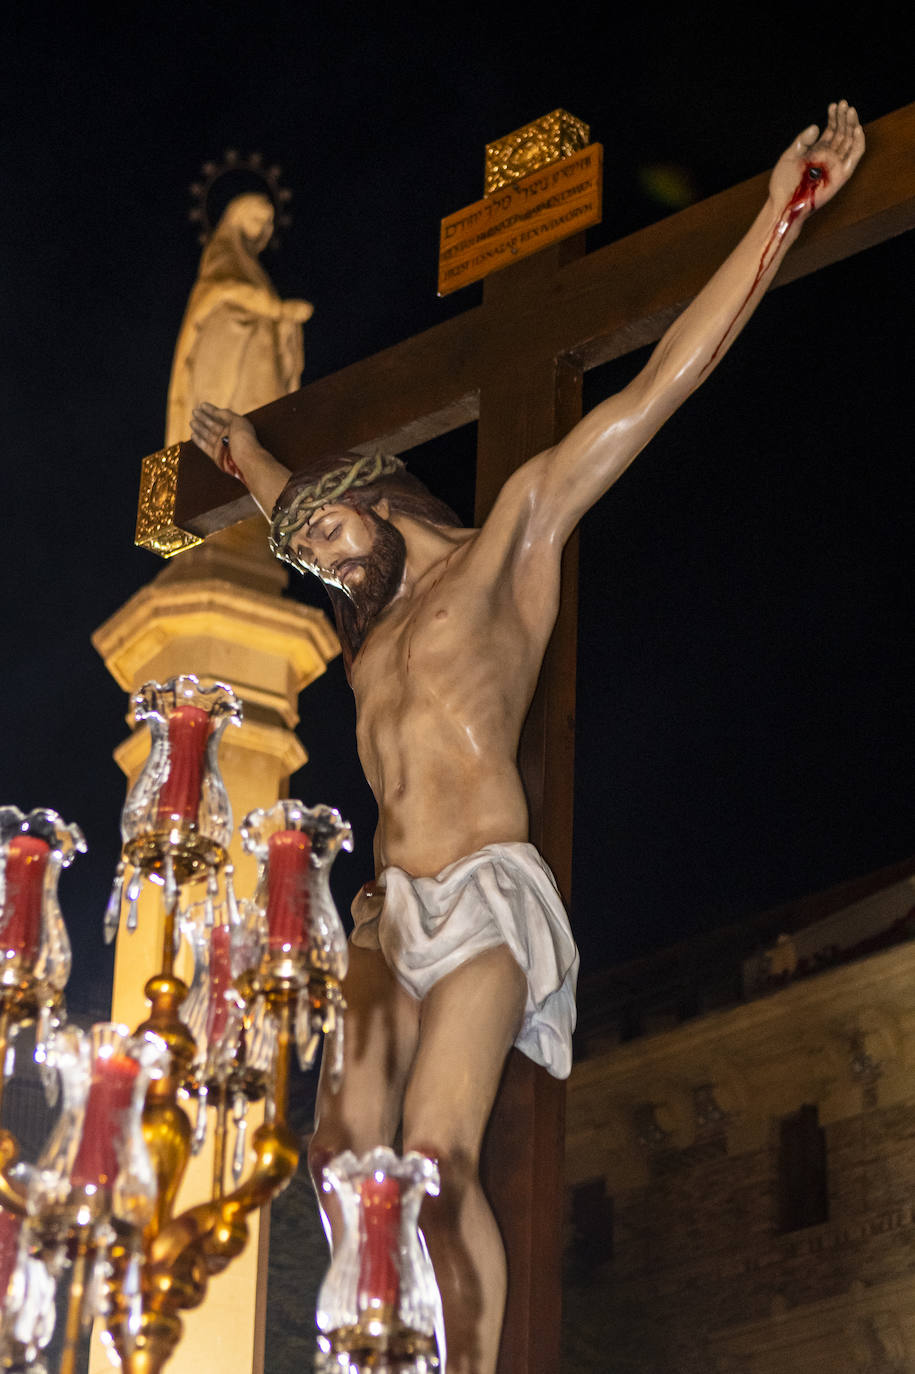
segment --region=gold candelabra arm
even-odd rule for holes
[[[14,1215],[23,1216],[26,1211],[26,1190],[23,1184],[9,1175],[18,1158],[18,1146],[16,1140],[8,1131],[0,1129],[0,1206]]]
[[[238,1188],[221,1200],[218,1206],[225,1220],[241,1217],[264,1206],[285,1189],[296,1171],[299,1158],[299,1149],[296,1137],[285,1121],[280,1120],[270,1124],[265,1123],[255,1132],[252,1143],[257,1157],[251,1173]]]
[[[251,1174],[240,1187],[217,1204],[219,1216],[204,1238],[203,1248],[211,1274],[219,1272],[244,1249],[248,1236],[247,1215],[265,1206],[287,1186],[297,1169],[299,1154],[296,1138],[284,1122],[259,1127],[252,1142],[258,1157]]]
[[[270,1202],[289,1182],[298,1167],[298,1141],[286,1121],[291,1045],[291,1015],[295,989],[285,988],[275,994],[274,1008],[279,1020],[274,1079],[275,1119],[257,1128],[252,1141],[255,1158],[250,1174],[231,1192],[222,1196],[221,1170],[217,1165],[212,1198],[172,1218],[167,1215],[174,1197],[173,1181],[182,1173],[188,1147],[189,1123],[175,1134],[175,1114],[188,1120],[176,1101],[178,1079],[175,1072],[150,1086],[144,1118],[144,1135],[168,1195],[155,1221],[146,1232],[142,1284],[142,1315],[129,1323],[123,1293],[119,1291],[117,1274],[113,1277],[112,1314],[107,1325],[122,1362],[123,1374],[158,1374],[179,1341],[182,1325],[179,1312],[198,1306],[205,1297],[209,1277],[222,1272],[244,1249],[248,1239],[247,1216]],[[147,1028],[165,1031],[175,1040],[174,1026],[165,1023],[176,1005],[171,978],[160,975],[160,988],[148,987],[154,1011]],[[160,1015],[156,1017],[156,990],[160,999]]]
[[[182,1327],[179,1312],[198,1306],[204,1300],[209,1276],[220,1272],[246,1247],[248,1213],[265,1205],[287,1185],[297,1168],[299,1153],[295,1136],[283,1121],[258,1128],[252,1143],[257,1157],[250,1176],[231,1194],[194,1207],[168,1222],[148,1241],[143,1273],[143,1308],[139,1323],[128,1323],[127,1309],[115,1277],[109,1330],[119,1354],[124,1374],[158,1374],[178,1343]]]
[[[298,1166],[299,1150],[295,1135],[283,1121],[263,1125],[255,1132],[252,1143],[256,1158],[250,1175],[231,1193],[189,1209],[165,1225],[150,1245],[149,1262],[157,1271],[165,1271],[177,1264],[184,1251],[195,1247],[206,1257],[210,1273],[218,1273],[243,1249],[247,1236],[246,1216],[267,1204],[287,1186]]]

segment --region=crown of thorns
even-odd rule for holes
[[[276,556],[287,561],[295,561],[289,554],[290,540],[308,521],[311,516],[318,508],[338,501],[350,490],[367,486],[402,469],[405,465],[395,456],[377,452],[373,455],[360,457],[347,467],[334,469],[318,479],[300,488],[288,503],[283,503],[282,493],[271,517],[269,541],[271,549]]]

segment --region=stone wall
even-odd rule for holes
[[[568,1142],[569,1244],[564,1303],[564,1370],[579,1374],[796,1374],[831,1367],[836,1373],[909,1374],[915,1361],[915,947],[907,945],[835,970],[772,995],[615,1048],[576,1067],[570,1089]],[[780,1121],[806,1103],[816,1106],[825,1136],[829,1218],[821,1224],[780,1232]]]

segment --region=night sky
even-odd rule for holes
[[[132,544],[140,457],[161,447],[171,353],[199,257],[187,192],[202,163],[231,147],[281,165],[295,220],[278,253],[264,259],[281,292],[316,303],[306,334],[306,380],[313,380],[478,303],[479,286],[439,301],[435,293],[438,220],[481,196],[484,143],[560,105],[587,121],[605,148],[605,222],[588,234],[593,249],[670,212],[647,188],[647,167],[674,164],[704,197],[763,170],[831,98],[849,97],[867,123],[913,99],[910,46],[890,21],[780,23],[772,6],[722,20],[722,7],[669,9],[582,4],[537,20],[529,7],[378,7],[189,5],[99,7],[17,6],[2,35],[2,363],[4,660],[0,683],[0,803],[50,806],[83,826],[92,852],[63,879],[62,903],[78,949],[72,1007],[102,1014],[110,960],[99,931],[116,852],[123,779],[110,754],[124,736],[125,699],[89,643],[90,633],[163,566]],[[772,293],[728,359],[583,523],[574,917],[586,972],[906,857],[912,850],[912,722],[907,689],[911,617],[912,235]],[[349,895],[369,871],[372,812],[352,749],[349,694],[338,662],[302,699],[300,733],[311,757],[292,794],[335,804],[355,822],[358,853],[340,861],[339,891]],[[413,456],[418,472],[470,518],[474,436],[471,426]],[[626,383],[644,354],[587,374],[589,405]]]

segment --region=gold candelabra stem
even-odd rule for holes
[[[88,1267],[92,1248],[88,1229],[84,1228],[77,1233],[75,1254],[72,1265],[72,1272],[64,1338],[59,1374],[75,1374],[77,1352],[82,1324],[82,1314]]]
[[[179,1008],[187,994],[187,985],[180,979],[164,971],[147,982],[145,992],[151,1004],[151,1014],[137,1030],[137,1036],[152,1032],[165,1042],[170,1052],[170,1066],[167,1073],[150,1084],[143,1113],[144,1138],[155,1170],[158,1190],[155,1217],[149,1228],[150,1234],[156,1234],[169,1219],[174,1200],[189,1158],[192,1130],[187,1113],[178,1105],[177,1094],[195,1051],[195,1041],[179,1015]]]
[[[4,1001],[0,1015],[0,1111],[2,1107],[5,1080],[4,1069],[9,1031],[9,1011]]]
[[[228,1096],[225,1086],[220,1087],[216,1110],[212,1186],[212,1197],[214,1201],[220,1200],[224,1193],[225,1165],[227,1138]]]
[[[165,903],[165,917],[163,931],[162,964],[163,976],[171,977],[174,971],[176,915],[178,904],[178,889],[176,885],[172,891],[170,900]]]
[[[292,1028],[292,1019],[297,993],[290,989],[284,989],[278,993],[270,996],[269,1000],[278,1014],[278,1034],[275,1071],[274,1100],[280,1119],[285,1122],[288,1102],[292,1046],[293,1041]]]

